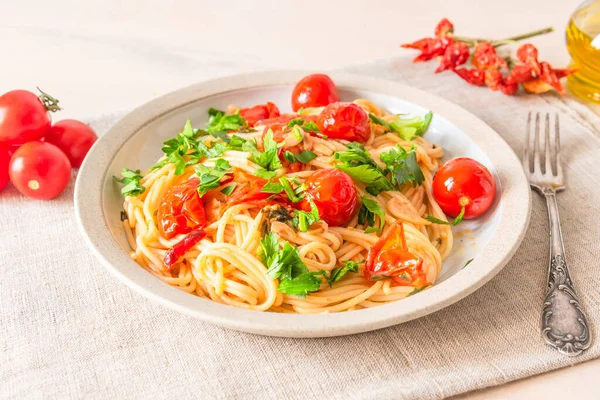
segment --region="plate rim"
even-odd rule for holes
[[[309,315],[264,313],[227,306],[186,293],[163,282],[142,269],[153,282],[139,274],[133,277],[124,271],[133,264],[139,267],[118,245],[113,237],[104,215],[102,189],[110,166],[119,148],[145,126],[164,115],[201,99],[236,90],[296,83],[297,79],[314,72],[305,70],[277,70],[234,75],[208,80],[173,91],[141,105],[123,117],[97,140],[80,168],[74,188],[75,213],[78,227],[88,246],[105,267],[122,282],[144,296],[177,311],[216,325],[234,330],[271,336],[294,337],[317,337],[338,336],[375,330],[416,319],[451,305],[473,293],[494,277],[510,260],[523,240],[529,223],[531,211],[531,192],[519,159],[503,138],[487,124],[469,111],[441,97],[395,81],[354,74],[333,72],[328,73],[339,87],[366,90],[395,97],[433,111],[463,131],[488,156],[498,175],[502,189],[502,205],[498,225],[488,243],[467,269],[463,270],[416,296],[373,308],[343,313]],[[486,268],[483,260],[492,260],[492,266]],[[494,257],[493,251],[502,253],[502,257]]]

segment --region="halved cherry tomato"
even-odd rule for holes
[[[344,139],[350,141],[365,142],[369,137],[371,133],[370,121],[366,112],[357,105],[353,103],[337,102],[327,106],[318,117],[317,124],[323,134],[330,138],[339,139]]]
[[[70,161],[73,168],[79,168],[89,150],[97,139],[96,134],[92,128],[82,122],[74,120],[63,120],[54,124],[47,133],[44,140],[55,145],[65,152]]]
[[[496,192],[496,183],[490,171],[478,161],[464,157],[459,157],[448,161],[439,169],[434,177],[432,188],[434,197],[444,212],[449,216],[456,217],[461,211],[463,204],[465,207],[464,219],[472,219],[484,213],[492,205]]]
[[[324,74],[311,74],[301,79],[294,88],[292,94],[292,107],[293,111],[297,111],[302,108],[326,106],[331,103],[339,101],[339,96],[337,88],[335,84],[330,77]]]
[[[374,280],[378,280],[392,278],[397,285],[405,286],[424,287],[427,283],[426,276],[422,268],[423,260],[409,252],[407,245],[402,223],[398,221],[391,226],[388,230],[369,251],[365,267],[364,275],[367,279]]]
[[[274,136],[274,140],[279,143],[284,140],[283,133],[284,129],[288,124],[291,120],[300,118],[306,121],[316,122],[318,116],[310,115],[285,114],[278,117],[258,121],[255,125],[261,126],[265,126],[263,133],[264,135],[270,128],[273,132]]]
[[[347,223],[351,219],[355,212],[357,207],[357,190],[350,176],[343,172],[335,168],[320,169],[306,179],[305,183],[307,187],[306,192],[306,197],[300,204],[300,208],[306,211],[310,211],[309,199],[313,200],[319,212],[320,217],[331,226],[341,226]]]
[[[11,156],[11,149],[0,141],[0,191],[7,185],[10,180],[9,175],[9,167]]]
[[[51,120],[48,111],[38,96],[28,91],[22,90],[15,90],[6,93],[0,96],[0,142],[4,142],[9,145],[20,145],[24,143],[41,139],[47,132],[50,128]]]
[[[9,169],[10,179],[14,186],[24,195],[32,198],[46,200],[51,199],[57,196],[64,190],[68,183],[71,175],[71,166],[68,158],[60,149],[52,144],[43,142],[28,142],[17,149],[13,155],[10,162]]]
[[[179,234],[188,233],[197,228],[202,228],[206,226],[206,217],[203,204],[197,190],[199,183],[199,179],[194,178],[182,184],[171,187],[165,194],[157,211],[157,216],[159,223],[159,228],[163,236],[169,239]]]
[[[269,198],[273,194],[260,191],[268,181],[267,180],[240,172],[239,171],[233,180],[239,183],[228,198],[227,201],[228,206],[231,206],[243,203],[251,203],[259,205],[263,204],[266,205],[265,200]]]
[[[255,125],[258,121],[273,118],[280,116],[280,112],[278,108],[273,102],[268,102],[263,105],[258,105],[248,108],[244,108],[240,110],[240,114],[248,123],[251,127]]]

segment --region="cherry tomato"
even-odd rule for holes
[[[306,198],[300,203],[300,207],[306,211],[310,211],[310,204],[307,199],[313,200],[319,212],[320,217],[331,226],[341,226],[347,223],[353,216],[357,208],[357,190],[350,176],[336,168],[320,169],[306,179],[305,183],[307,187],[306,193]]]
[[[370,121],[366,112],[356,104],[341,102],[337,102],[327,106],[318,117],[317,124],[323,134],[330,138],[339,139],[344,139],[350,141],[365,142],[369,137],[371,133]]]
[[[258,121],[273,118],[280,116],[280,112],[278,108],[273,102],[268,102],[263,105],[258,105],[248,108],[244,108],[240,110],[240,114],[248,123],[251,127],[255,125]]]
[[[11,149],[7,146],[0,142],[0,191],[7,185],[10,180],[9,175],[9,167],[11,155]]]
[[[259,205],[268,205],[267,199],[273,195],[270,193],[260,192],[264,186],[268,181],[264,179],[243,173],[237,173],[234,181],[239,182],[227,200],[228,206],[231,206],[243,203],[251,203]]]
[[[292,107],[293,111],[297,111],[302,108],[317,107],[325,106],[329,104],[340,100],[337,88],[335,84],[330,77],[324,74],[312,74],[301,79],[294,88],[292,94]]]
[[[54,124],[47,133],[44,140],[57,146],[66,154],[70,161],[73,168],[79,168],[89,150],[97,139],[94,130],[84,123],[74,120],[63,120]]]
[[[290,121],[300,118],[306,121],[316,122],[318,116],[310,115],[285,114],[278,117],[272,118],[267,119],[258,121],[256,125],[265,126],[263,133],[264,135],[270,128],[273,132],[274,136],[274,140],[279,143],[284,139],[283,135],[283,131]]]
[[[298,145],[294,146],[288,147],[280,147],[278,150],[278,157],[284,168],[288,168],[288,172],[298,172],[304,170],[305,164],[301,162],[297,161],[291,162],[285,158],[285,153],[288,151],[295,155],[300,154],[302,151],[301,147]]]
[[[472,219],[484,213],[492,205],[496,191],[496,183],[490,171],[478,161],[464,157],[459,157],[448,161],[438,170],[434,178],[432,187],[434,197],[444,212],[448,215],[455,217],[460,213],[463,205],[465,206],[464,219]]]
[[[0,141],[10,145],[20,145],[24,143],[41,139],[47,132],[50,128],[51,120],[48,112],[40,98],[33,93],[23,90],[15,90],[6,93],[0,97]]]
[[[422,268],[422,264],[423,260],[409,252],[406,242],[403,226],[401,222],[395,222],[380,239],[369,251],[365,267],[364,275],[367,279],[374,280],[379,280],[388,278],[392,278],[396,284],[403,286],[409,286],[422,287],[427,285],[426,276]]]
[[[71,165],[68,158],[59,148],[52,144],[43,142],[30,142],[23,145],[16,150],[11,159],[9,169],[10,179],[14,186],[24,195],[32,198],[45,200],[53,198],[57,196],[64,190],[68,183],[71,175]]]
[[[157,212],[157,216],[159,223],[159,228],[163,236],[169,239],[179,234],[188,233],[197,228],[203,228],[206,224],[206,218],[203,204],[197,190],[199,183],[199,179],[195,178],[182,184],[171,187],[166,193],[163,198]]]

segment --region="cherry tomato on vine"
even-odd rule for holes
[[[490,171],[478,161],[464,157],[459,157],[448,161],[438,170],[434,178],[432,187],[434,197],[444,212],[448,215],[455,217],[460,213],[464,205],[465,209],[464,219],[472,219],[482,214],[492,205],[496,192],[496,183]]]
[[[33,93],[23,90],[16,90],[5,93],[0,97],[0,142],[10,145],[20,145],[24,143],[41,139],[47,132],[50,128],[51,120],[48,111],[55,111],[59,110],[58,101],[50,96],[42,92],[42,96],[38,97]]]
[[[368,115],[364,110],[354,103],[337,102],[328,105],[318,117],[317,124],[323,134],[330,138],[339,139],[344,139],[350,141],[365,142],[369,137],[371,133],[370,121]]]
[[[320,217],[331,226],[341,226],[347,223],[353,216],[357,208],[357,190],[350,176],[344,172],[335,168],[319,169],[305,180],[306,190],[306,197],[300,204],[300,208],[306,211],[311,211],[309,199],[314,202],[319,212]]]
[[[71,174],[71,165],[68,158],[59,148],[52,144],[43,142],[28,142],[17,149],[13,155],[10,162],[9,169],[10,179],[14,186],[24,195],[32,198],[45,200],[54,198],[60,194],[68,184]]]
[[[407,245],[403,226],[401,222],[395,222],[372,248],[369,251],[366,262],[364,274],[367,279],[374,280],[378,280],[392,278],[396,284],[403,286],[412,286],[420,288],[427,285],[426,276],[422,268],[423,260],[409,252]]]
[[[9,167],[11,156],[11,149],[7,146],[0,142],[0,191],[7,185],[10,180],[9,175]]]
[[[79,168],[89,150],[98,138],[93,129],[87,125],[79,121],[67,119],[57,122],[51,127],[46,135],[44,140],[57,146],[66,154],[70,161],[73,168]]]
[[[297,111],[302,108],[317,107],[325,106],[331,103],[339,101],[339,97],[337,87],[330,77],[324,74],[311,74],[301,79],[294,88],[292,94],[292,107],[293,111]]]
[[[159,228],[163,236],[169,239],[179,234],[188,233],[197,228],[203,228],[206,224],[206,217],[204,207],[197,189],[200,183],[199,179],[195,178],[182,184],[171,187],[165,194],[157,211],[157,218],[159,222]]]
[[[273,118],[280,116],[280,112],[278,108],[273,102],[268,102],[263,105],[258,105],[251,107],[247,108],[243,108],[240,110],[240,114],[248,123],[251,127],[255,125],[258,121]]]

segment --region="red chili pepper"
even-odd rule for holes
[[[407,48],[420,50],[421,54],[416,57],[412,62],[416,63],[429,60],[435,57],[443,55],[447,47],[455,41],[450,37],[446,37],[442,38],[425,38],[412,43],[406,44],[401,45],[402,48]]]
[[[524,44],[518,48],[516,54],[518,59],[523,63],[530,65],[537,76],[539,76],[541,72],[540,65],[538,59],[538,50],[534,45],[530,44]]]
[[[488,42],[481,42],[476,45],[474,49],[472,62],[475,67],[481,69],[493,68],[498,69],[508,69],[507,64],[505,60],[497,55],[496,51],[492,44]]]
[[[485,85],[491,89],[492,91],[496,91],[497,90],[501,87],[503,79],[502,74],[498,69],[487,69],[485,72]]]
[[[518,83],[507,83],[505,79],[500,87],[502,93],[506,95],[513,95],[518,91],[519,85]]]
[[[456,69],[452,70],[464,80],[473,85],[480,86],[484,85],[485,81],[485,71],[477,69],[469,68],[458,68]]]
[[[515,83],[521,83],[529,80],[534,78],[533,73],[533,67],[529,64],[521,64],[515,66],[505,78],[506,85],[511,85]]]
[[[435,29],[435,36],[438,38],[442,38],[447,36],[453,33],[454,31],[454,27],[452,23],[446,18],[443,18],[437,25]]]
[[[444,71],[448,69],[453,69],[460,65],[464,64],[468,60],[470,53],[469,47],[463,42],[455,42],[447,47],[442,58],[439,67],[434,71],[437,73]]]
[[[191,232],[185,236],[182,240],[175,244],[172,248],[168,250],[164,257],[163,262],[169,271],[185,254],[189,250],[204,238],[206,237],[205,231],[201,229],[198,229]]]
[[[544,82],[548,83],[551,86],[559,93],[564,96],[566,90],[562,86],[556,73],[552,68],[550,64],[546,62],[541,62],[540,65],[541,72],[540,73],[540,79]]]
[[[580,71],[580,69],[556,69],[552,70],[554,71],[558,79],[571,75]]]

